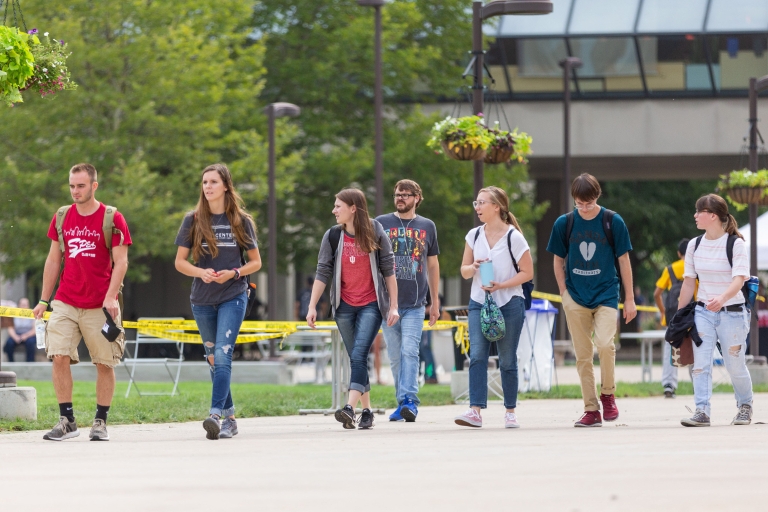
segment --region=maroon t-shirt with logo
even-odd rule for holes
[[[64,268],[56,294],[56,299],[77,308],[89,309],[101,308],[110,284],[112,268],[109,252],[104,241],[103,224],[106,207],[102,202],[99,209],[91,215],[85,216],[80,215],[75,205],[70,208],[65,217],[62,226],[65,249],[64,256]],[[126,221],[120,213],[116,212],[113,225],[123,233],[122,245],[131,245],[132,242]],[[52,240],[58,242],[58,234],[56,228],[56,215],[53,216],[47,236]],[[117,247],[121,242],[119,234],[112,237],[112,247]]]
[[[343,245],[341,271],[341,300],[352,306],[362,306],[377,301],[377,297],[372,274],[369,254],[362,251],[356,243],[354,238],[343,232],[341,241]]]

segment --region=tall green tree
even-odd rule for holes
[[[250,23],[252,5],[238,0],[158,0],[154,1],[74,0],[64,3],[27,0],[23,3],[26,24],[66,41],[72,54],[67,62],[78,90],[43,99],[26,92],[24,104],[0,111],[0,217],[0,251],[4,256],[2,273],[10,277],[26,271],[40,273],[49,243],[44,234],[57,207],[70,201],[67,186],[67,169],[80,161],[92,162],[100,172],[98,199],[113,204],[126,215],[133,237],[132,260],[142,257],[169,257],[176,251],[172,241],[184,211],[193,207],[199,194],[200,172],[207,165],[221,160],[229,164],[251,208],[259,206],[265,197],[266,161],[261,94],[264,83],[264,44],[253,39]],[[280,193],[290,193],[301,162],[300,153],[289,153],[280,161]],[[132,264],[129,277],[139,280],[148,278],[141,265]],[[279,140],[282,145],[296,136],[296,130],[279,130]]]

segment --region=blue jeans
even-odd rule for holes
[[[701,306],[696,306],[695,313],[696,328],[703,341],[700,347],[693,343],[694,362],[692,374],[696,410],[702,410],[710,417],[710,400],[712,393],[712,362],[716,343],[719,339],[722,352],[724,365],[731,378],[738,407],[745,404],[752,405],[753,395],[751,378],[745,362],[746,345],[745,341],[749,328],[749,316],[746,311],[736,312],[723,311],[715,313]]]
[[[496,343],[498,348],[500,372],[505,408],[512,409],[516,407],[518,388],[518,377],[517,350],[525,316],[524,297],[514,296],[509,302],[500,308],[505,321],[506,332],[504,337]],[[488,363],[491,342],[486,339],[482,333],[480,322],[480,311],[482,307],[480,303],[470,300],[468,317],[469,325],[470,347],[469,388],[470,405],[482,408],[487,408],[487,393]]]
[[[36,337],[33,336],[22,343],[25,347],[26,353],[26,362],[35,362],[36,341]],[[14,362],[14,353],[17,346],[16,342],[9,336],[6,341],[4,349],[8,357],[8,362]]]
[[[371,390],[368,375],[368,353],[382,322],[382,316],[376,301],[362,306],[352,306],[341,300],[340,304],[336,310],[335,320],[350,358],[351,374],[349,389],[365,393]]]
[[[382,327],[386,343],[395,385],[396,397],[398,404],[402,404],[406,398],[411,398],[417,406],[420,402],[417,396],[418,391],[419,349],[423,327],[425,306],[400,309],[401,318],[393,327],[389,327],[383,322]]]
[[[202,338],[207,360],[210,366],[211,378],[213,383],[210,414],[222,417],[234,415],[234,406],[230,388],[231,377],[232,357],[236,340],[244,318],[248,295],[244,292],[229,301],[216,305],[200,306],[192,305],[192,311]],[[213,356],[214,362],[210,363],[209,356]]]

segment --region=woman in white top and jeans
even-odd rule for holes
[[[490,292],[504,317],[506,330],[503,338],[497,341],[501,379],[506,411],[505,428],[519,428],[515,412],[518,387],[517,349],[525,315],[525,309],[522,284],[533,278],[533,265],[529,247],[514,216],[509,210],[509,200],[504,190],[496,187],[488,187],[480,190],[474,203],[475,210],[483,226],[470,230],[465,239],[466,243],[461,269],[462,278],[473,279],[469,307],[470,358],[469,383],[470,409],[454,420],[459,426],[482,427],[481,410],[487,407],[487,377],[490,343],[483,335],[480,324],[480,313],[486,292]],[[482,286],[479,270],[480,263],[490,259],[493,265],[494,279],[489,287]],[[515,271],[510,251],[518,262],[519,274]]]
[[[695,324],[702,341],[700,346],[693,345],[694,361],[692,377],[696,410],[692,417],[681,420],[683,426],[710,426],[710,400],[712,393],[712,378],[711,373],[715,346],[719,339],[725,367],[731,378],[739,411],[731,424],[736,425],[747,425],[751,423],[753,394],[751,378],[745,363],[746,340],[750,321],[741,289],[745,280],[749,278],[749,267],[745,244],[733,216],[729,214],[727,205],[723,198],[713,193],[700,198],[696,204],[695,221],[698,229],[705,230],[705,234],[689,242],[685,257],[684,281],[679,298],[680,309],[692,300],[696,279],[699,278],[698,299],[695,309]],[[732,267],[727,258],[726,243],[731,235],[737,236],[733,246]]]

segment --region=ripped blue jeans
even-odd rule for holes
[[[692,376],[696,409],[703,411],[711,417],[712,367],[716,343],[719,339],[725,367],[732,381],[737,408],[745,404],[752,405],[753,395],[751,378],[745,362],[746,340],[749,329],[749,315],[746,311],[736,312],[721,311],[716,313],[697,305],[695,309],[695,326],[702,340],[701,346],[693,345],[694,362]]]
[[[207,360],[210,366],[211,377],[213,384],[210,414],[222,417],[234,415],[234,405],[230,389],[232,358],[235,342],[244,319],[248,295],[244,292],[228,301],[217,305],[192,305],[192,311],[202,338]]]

